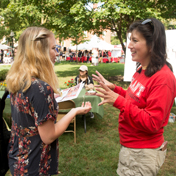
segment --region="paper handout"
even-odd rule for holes
[[[77,98],[80,92],[84,86],[84,83],[80,82],[82,83],[79,83],[78,85],[71,87],[67,89],[61,90],[61,92],[62,96],[56,98],[56,102],[61,102]]]

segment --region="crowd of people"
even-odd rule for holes
[[[85,57],[88,59],[84,62],[90,62],[90,58],[92,58],[94,53],[93,52],[94,49],[90,50],[79,50],[78,52],[78,56],[79,58],[84,57]],[[111,55],[111,51],[109,50],[104,50],[106,51],[100,50],[97,49],[97,56],[99,60],[97,61],[102,62],[102,58],[105,57],[109,58],[110,60]],[[76,57],[76,51],[69,50],[69,54],[68,55],[70,58],[70,62],[73,62],[73,58]]]
[[[0,62],[3,63],[11,63],[12,62],[14,58],[13,58],[16,53],[17,48],[16,46],[13,50],[11,49],[1,49],[0,52]]]
[[[9,58],[12,57],[11,52],[10,50],[6,49],[3,50],[2,48],[0,51],[1,59],[0,63],[1,62],[2,64],[4,62],[4,58],[7,57]]]
[[[158,20],[154,18],[136,21],[129,27],[128,34],[130,33],[130,42],[128,46],[131,52],[132,58],[137,64],[136,72],[133,76],[130,86],[126,91],[121,87],[117,86],[105,79],[102,74],[97,71],[92,75],[93,79],[88,75],[88,68],[84,66],[79,68],[79,74],[75,79],[76,84],[82,81],[91,87],[95,80],[99,84],[95,86],[97,91],[96,96],[102,97],[102,101],[98,105],[100,106],[107,103],[120,110],[119,118],[118,116],[120,142],[121,146],[119,157],[117,172],[119,176],[156,176],[158,172],[165,160],[167,146],[163,135],[164,129],[168,122],[170,111],[176,96],[176,82],[175,77],[172,71],[172,66],[166,61],[166,38],[164,25]],[[10,171],[13,176],[28,175],[51,175],[58,174],[58,158],[59,154],[58,145],[58,138],[65,130],[74,116],[78,114],[87,114],[91,109],[91,105],[88,101],[80,107],[74,108],[67,113],[64,118],[57,122],[56,119],[59,108],[54,97],[54,93],[60,94],[57,77],[54,71],[54,64],[59,53],[56,50],[56,44],[54,34],[45,28],[39,27],[29,27],[20,35],[17,53],[13,64],[6,78],[7,88],[10,92],[12,118],[11,137],[9,144],[9,163]]]

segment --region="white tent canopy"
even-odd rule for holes
[[[122,48],[121,44],[117,45],[112,45],[113,47],[111,52],[111,56],[114,57],[121,57],[121,54]]]
[[[95,35],[89,40],[91,41],[87,41],[76,46],[77,45],[70,47],[69,48],[69,49],[74,50],[92,50],[94,48],[98,48],[100,50],[112,50],[113,47],[114,46],[102,40],[98,37]]]
[[[113,46],[112,50],[122,50],[122,45],[120,44],[118,45],[111,45]]]
[[[2,50],[7,49],[12,48],[7,45],[4,45],[0,44],[0,49],[4,49]]]
[[[111,52],[111,56],[114,57],[121,57],[121,50],[112,50]]]

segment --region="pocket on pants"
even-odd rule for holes
[[[159,170],[164,163],[166,157],[167,149],[163,151],[159,150],[157,150],[157,154],[156,167],[158,170],[159,172]]]

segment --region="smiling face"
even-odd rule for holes
[[[49,50],[50,58],[53,64],[54,64],[56,60],[56,56],[60,55],[59,54],[56,50],[56,43],[54,35],[51,35],[49,38]]]
[[[136,30],[133,30],[131,34],[130,41],[130,42],[128,46],[128,48],[129,48],[131,52],[132,60],[137,62],[141,63],[142,67],[147,67],[150,61],[150,56],[151,56],[149,47],[147,46],[145,38],[141,35],[141,33]]]

